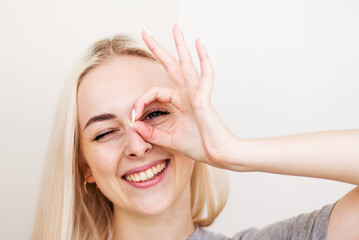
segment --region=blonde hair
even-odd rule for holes
[[[123,35],[118,35],[111,39],[101,40],[92,45],[69,77],[62,93],[58,107],[47,157],[33,230],[31,239],[36,240],[94,239],[111,239],[113,231],[113,204],[98,190],[92,197],[86,196],[83,187],[84,178],[81,170],[86,164],[80,155],[77,115],[77,89],[84,76],[92,69],[115,56],[124,55],[129,55],[141,57],[156,61],[155,57],[146,51],[138,47],[128,38]],[[228,196],[227,178],[216,169],[208,165],[196,161],[191,178],[191,194],[192,220],[199,226],[209,226],[224,208]]]

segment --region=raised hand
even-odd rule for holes
[[[195,160],[205,162],[212,165],[225,168],[225,163],[230,153],[231,146],[235,140],[237,138],[229,132],[222,122],[211,104],[210,96],[211,96],[214,75],[212,66],[205,48],[203,42],[198,38],[195,44],[200,62],[201,72],[198,74],[188,50],[185,44],[182,31],[178,23],[173,28],[173,34],[179,60],[178,62],[165,50],[160,46],[150,34],[145,31],[142,34],[143,39],[149,48],[162,64],[173,81],[176,85],[176,89],[159,88],[155,87],[141,97],[136,103],[134,107],[135,118],[132,126],[145,140],[154,144],[163,146],[181,152],[186,155]],[[155,101],[165,103],[171,103],[175,108],[179,110],[180,115],[175,125],[167,131],[160,130],[138,120],[143,113],[145,106]]]

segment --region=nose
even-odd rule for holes
[[[130,159],[140,159],[145,157],[150,152],[152,148],[152,144],[151,144],[147,142],[136,132],[131,129],[128,130],[127,142],[126,147],[124,152],[126,156]]]

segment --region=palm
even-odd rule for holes
[[[200,161],[205,161],[205,157],[202,150],[203,146],[199,131],[196,124],[190,116],[183,114],[182,113],[176,124],[171,132],[169,132],[172,140],[171,145],[174,150],[181,152],[193,159]]]

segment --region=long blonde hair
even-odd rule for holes
[[[89,239],[103,240],[112,238],[113,228],[113,205],[99,190],[91,197],[87,196],[83,188],[84,177],[81,170],[87,164],[81,157],[79,146],[77,115],[77,89],[84,76],[92,69],[115,56],[124,55],[131,55],[146,58],[150,60],[157,61],[153,55],[134,44],[130,39],[123,35],[118,35],[113,38],[99,41],[90,47],[82,59],[72,72],[68,79],[63,90],[58,107],[48,152],[33,230],[31,240],[57,240],[74,239],[78,240]],[[202,163],[196,162],[191,178],[191,196],[192,220],[199,226],[209,226],[224,208],[228,196],[227,177],[214,168]]]

